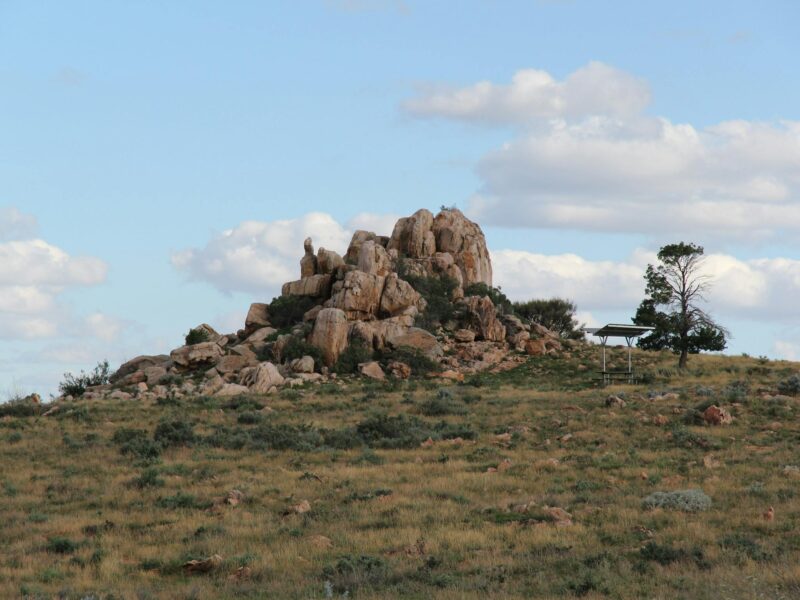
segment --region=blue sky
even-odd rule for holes
[[[729,351],[800,358],[800,312],[789,300],[800,288],[797,235],[800,224],[800,84],[796,69],[798,6],[792,2],[742,2],[436,1],[346,0],[282,2],[0,2],[0,258],[0,390],[52,392],[64,371],[90,367],[106,355],[114,364],[139,353],[170,350],[190,327],[204,320],[232,331],[250,303],[276,294],[279,275],[295,268],[305,231],[339,246],[357,226],[390,227],[392,217],[455,203],[483,224],[495,262],[495,282],[519,298],[571,294],[588,321],[628,320],[642,294],[640,273],[661,243],[684,239],[704,244],[719,285],[710,298],[712,310],[735,334]],[[260,223],[256,242],[247,221]],[[222,258],[223,275],[210,267]]]

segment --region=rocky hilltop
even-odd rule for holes
[[[525,324],[493,302],[491,258],[481,228],[455,209],[443,209],[435,216],[425,208],[397,221],[390,236],[357,230],[344,254],[320,247],[315,253],[312,239],[306,239],[299,265],[299,279],[283,284],[281,296],[270,303],[252,303],[242,329],[232,334],[221,334],[204,324],[192,329],[185,345],[167,355],[140,356],[125,363],[111,378],[111,385],[89,390],[89,394],[153,397],[174,394],[234,395],[244,393],[273,393],[279,387],[336,379],[337,375],[354,371],[376,379],[424,374],[459,380],[466,374],[487,369],[508,369],[524,359],[523,354],[542,354],[562,350],[557,336],[541,326]]]

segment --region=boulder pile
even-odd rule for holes
[[[424,208],[398,221],[389,237],[362,230],[356,231],[344,255],[322,247],[315,253],[312,239],[306,239],[299,265],[299,279],[283,284],[281,296],[270,303],[252,303],[242,329],[233,334],[220,334],[205,323],[193,329],[189,337],[194,342],[175,349],[168,355],[139,356],[123,364],[111,378],[111,385],[90,390],[88,394],[124,394],[159,397],[171,394],[237,395],[243,393],[269,394],[281,387],[335,379],[341,361],[354,347],[370,357],[353,370],[367,377],[380,380],[387,376],[404,378],[414,374],[407,356],[421,356],[451,378],[482,370],[510,368],[523,359],[522,354],[535,355],[557,352],[562,348],[557,335],[538,325],[529,325],[495,305],[491,297],[492,266],[483,231],[456,209],[444,209],[435,216]],[[433,279],[448,282],[446,300],[453,309],[445,322],[426,323],[427,328],[416,326],[429,308],[421,283]]]

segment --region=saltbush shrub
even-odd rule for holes
[[[196,437],[192,423],[181,419],[176,419],[172,420],[164,420],[159,423],[156,428],[153,435],[153,439],[163,447],[188,445],[195,441]]]
[[[109,381],[109,362],[105,360],[96,365],[91,373],[86,373],[82,370],[79,375],[76,376],[69,372],[64,374],[64,380],[59,385],[59,390],[63,396],[70,395],[74,397],[80,397],[85,393],[88,387],[107,384]]]
[[[666,509],[679,510],[685,512],[699,512],[707,510],[711,507],[712,499],[699,489],[689,489],[666,492],[655,492],[644,499],[642,504],[645,509],[663,508]]]
[[[379,361],[385,366],[390,362],[395,361],[401,362],[407,364],[411,369],[412,375],[417,376],[423,376],[429,373],[441,370],[438,363],[428,357],[428,356],[418,349],[406,346],[401,346],[395,349],[385,349],[379,353]]]
[[[271,324],[278,329],[286,328],[296,324],[302,322],[304,314],[316,304],[312,298],[305,296],[280,296],[273,299],[268,308],[268,312]]]
[[[317,347],[309,343],[300,337],[293,336],[281,351],[281,357],[284,362],[289,362],[295,359],[301,358],[304,356],[310,356],[314,359],[315,369],[319,370],[322,365],[323,356],[321,350]]]
[[[333,371],[338,374],[351,374],[358,372],[358,364],[371,361],[373,357],[373,352],[360,340],[352,340],[346,349],[340,355],[333,367]]]
[[[185,345],[193,345],[209,341],[210,339],[209,333],[204,329],[198,327],[190,330],[185,337]]]
[[[780,394],[794,396],[800,394],[800,373],[797,373],[778,383],[777,389]]]

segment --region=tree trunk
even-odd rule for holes
[[[688,357],[688,350],[684,348],[684,349],[681,350],[679,359],[678,368],[681,369],[685,369],[687,365]]]

